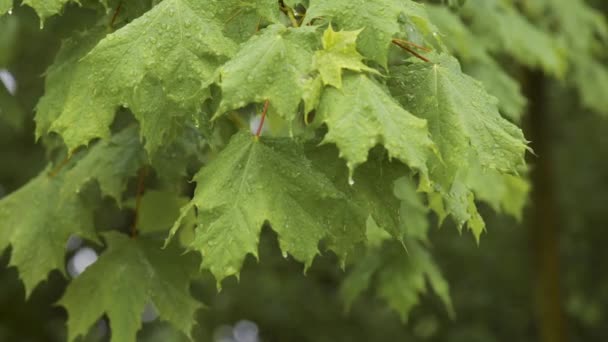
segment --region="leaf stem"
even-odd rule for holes
[[[423,46],[419,45],[407,40],[397,38],[393,38],[393,41],[395,41],[418,49],[427,52],[431,52],[432,50],[433,49]]]
[[[264,124],[268,109],[269,105],[269,100],[266,100],[264,104],[264,106],[260,122],[257,128],[255,136],[255,139],[258,140],[261,134],[262,130]]]
[[[119,14],[122,7],[122,1],[120,1],[112,17],[110,24],[110,28],[113,28],[115,21],[117,18],[118,14]]]
[[[49,177],[53,178],[54,177],[58,175],[65,165],[69,164],[68,163],[71,159],[73,155],[73,153],[69,153],[53,170],[49,173]]]
[[[402,41],[396,39],[392,39],[392,43],[398,46],[404,50],[410,53],[416,57],[426,62],[430,62],[431,61],[427,58],[419,54],[415,51],[413,50],[405,44],[401,42]]]
[[[292,8],[284,4],[285,3],[281,0],[279,2],[279,5],[282,12],[286,14],[289,18],[291,22],[293,27],[298,27],[301,25],[295,17],[294,12]]]
[[[136,193],[136,198],[135,215],[133,223],[131,229],[130,234],[132,239],[137,238],[137,228],[139,223],[141,204],[142,197],[145,187],[145,179],[149,169],[145,166],[139,170],[138,175],[138,181]]]

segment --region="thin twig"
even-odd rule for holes
[[[258,140],[261,134],[262,130],[264,124],[268,109],[269,105],[269,101],[267,100],[266,99],[264,106],[260,122],[257,128],[255,136],[255,139]]]
[[[291,22],[293,27],[298,27],[301,25],[295,17],[294,12],[292,8],[284,4],[285,3],[281,0],[279,2],[279,4],[280,10],[288,16]]]
[[[260,16],[256,26],[255,32],[257,32],[255,33],[259,32],[260,25],[261,23],[262,17]]]
[[[396,45],[415,56],[416,57],[426,62],[430,62],[430,60],[423,56],[419,54],[415,51],[409,48],[409,47],[394,39],[393,38],[392,43]]]
[[[395,38],[393,38],[393,42],[394,41],[411,46],[412,47],[419,49],[426,52],[431,52],[432,50],[433,49],[423,46],[419,45],[407,40]]]
[[[58,175],[59,173],[67,163],[71,160],[72,154],[68,154],[49,174],[49,177],[53,178],[54,177]]]
[[[110,28],[113,28],[116,18],[117,20],[118,14],[119,14],[122,7],[122,1],[120,1],[114,13],[110,23]]]

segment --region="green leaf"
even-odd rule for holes
[[[546,72],[558,76],[563,76],[567,66],[566,52],[563,46],[549,34],[536,27],[517,11],[512,3],[498,0],[471,0],[466,3],[462,10],[463,15],[470,23],[471,29],[477,38],[477,42],[486,46],[490,51],[498,53],[505,53],[511,56],[519,62],[527,66],[540,68]]]
[[[0,0],[0,16],[4,15],[6,13],[13,8],[13,0]]]
[[[189,198],[177,195],[175,192],[169,191],[148,190],[141,198],[141,205],[139,213],[138,227],[138,231],[143,232],[167,232],[173,225],[180,215],[180,208],[184,206],[189,202]]]
[[[350,213],[344,202],[344,197],[323,174],[313,168],[304,155],[301,147],[290,139],[269,139],[263,138],[258,141],[248,133],[238,133],[224,150],[195,176],[197,186],[193,201],[181,211],[184,217],[194,205],[198,210],[198,226],[195,239],[190,248],[199,251],[203,256],[202,267],[210,269],[219,283],[226,277],[238,273],[247,254],[257,255],[259,235],[266,220],[278,235],[280,248],[308,267],[317,253],[319,241],[326,236],[331,228],[349,231],[358,228],[339,223],[337,217],[360,217],[357,212]],[[172,235],[179,227],[181,218],[172,229]],[[363,216],[361,225],[365,225]]]
[[[376,70],[368,67],[362,62],[363,58],[357,51],[356,46],[357,37],[361,31],[334,31],[331,25],[324,32],[322,41],[323,49],[315,52],[313,63],[314,67],[318,69],[324,84],[333,86],[340,89],[342,85],[342,69],[346,69],[358,72],[366,71],[368,72],[377,73]]]
[[[485,45],[480,43],[477,35],[470,31],[458,16],[442,6],[427,6],[427,10],[434,23],[438,25],[442,34],[446,36],[445,42],[453,52],[457,54],[463,63],[463,68],[466,73],[481,81],[488,92],[499,99],[498,105],[501,112],[514,122],[519,122],[523,113],[526,102],[519,85],[493,58]]]
[[[427,293],[427,280],[434,293],[441,299],[451,317],[455,315],[449,294],[449,286],[447,282],[443,277],[439,269],[428,252],[418,244],[413,243],[408,246],[408,253],[406,254],[397,247],[393,249],[395,251],[387,264],[378,272],[377,287],[378,296],[386,301],[390,307],[399,313],[402,320],[407,321],[409,312],[419,301],[419,295]]]
[[[270,102],[269,113],[275,113],[289,122],[295,119],[298,107],[303,98],[310,78],[309,73],[313,70],[312,63],[313,50],[317,47],[318,43],[314,27],[288,28],[282,25],[272,25],[263,30],[260,35],[253,37],[241,46],[239,53],[221,68],[220,75],[220,84],[222,91],[222,99],[216,117],[228,111],[244,107],[251,103],[262,103],[267,100]]]
[[[485,63],[481,62],[477,63],[473,62],[463,66],[466,73],[482,82],[488,93],[499,98],[498,107],[503,115],[507,118],[516,123],[521,122],[521,118],[524,112],[527,100],[523,95],[519,83],[502,69],[494,60],[489,60]]]
[[[135,341],[137,332],[141,326],[141,315],[147,303],[152,303],[157,310],[161,320],[168,321],[186,335],[191,337],[191,330],[195,322],[194,314],[202,305],[189,295],[190,281],[196,269],[196,260],[190,255],[184,256],[182,250],[172,246],[161,250],[162,242],[143,236],[133,239],[115,232],[105,234],[108,247],[101,255],[99,259],[71,282],[59,304],[65,307],[68,313],[68,340],[72,341],[80,335],[84,335],[95,322],[101,318],[104,313],[109,317],[112,334],[112,341]]]
[[[588,108],[598,113],[608,115],[608,98],[605,91],[608,87],[608,71],[605,64],[590,58],[581,58],[576,64],[573,69],[572,82],[577,86],[583,105]]]
[[[62,189],[62,196],[68,197],[80,192],[91,180],[96,180],[103,194],[112,197],[119,205],[122,200],[122,195],[130,178],[136,175],[137,171],[146,161],[146,156],[142,146],[139,141],[136,126],[132,126],[113,136],[108,140],[101,141],[91,147],[83,157],[76,162],[74,167],[66,171],[66,179],[70,179]]]
[[[436,58],[437,63],[416,63],[392,69],[391,89],[404,105],[417,115],[428,120],[431,135],[441,154],[441,160],[435,157],[431,171],[431,179],[435,184],[434,190],[442,194],[446,202],[447,209],[455,218],[460,227],[467,221],[478,239],[484,224],[476,211],[470,187],[466,184],[466,176],[471,166],[491,169],[503,173],[517,173],[520,167],[524,165],[524,156],[527,146],[523,134],[519,128],[502,118],[498,112],[495,98],[487,94],[480,83],[462,73],[458,63],[455,59],[446,55],[441,55]]]
[[[78,55],[67,61],[62,53],[51,70],[57,70],[56,81],[49,75],[46,88],[56,88],[57,96],[45,95],[55,105],[50,108],[39,106],[39,115],[46,118],[54,118],[49,130],[59,133],[71,151],[97,137],[107,137],[110,133],[108,127],[114,117],[115,110],[120,106],[129,107],[140,123],[147,150],[151,152],[171,141],[188,114],[192,115],[199,111],[202,103],[209,95],[208,87],[214,79],[216,70],[226,58],[235,52],[236,45],[222,34],[222,28],[203,2],[189,0],[166,0],[122,28],[104,38],[81,60]],[[72,74],[71,82],[58,82],[64,74]]]
[[[51,16],[59,13],[67,3],[73,0],[22,0],[23,4],[32,7],[36,12],[40,18],[42,25],[47,18]]]
[[[435,148],[430,138],[426,121],[416,117],[399,105],[385,90],[381,85],[363,74],[349,74],[344,77],[342,89],[328,88],[323,94],[317,113],[321,121],[327,124],[329,131],[324,138],[324,142],[336,143],[340,151],[340,156],[346,159],[351,175],[356,166],[366,161],[369,149],[381,143],[388,151],[390,156],[399,159],[412,169],[420,173],[423,182],[427,175],[427,161],[433,153]]]
[[[365,255],[354,266],[343,282],[339,293],[349,309],[359,296],[372,285],[377,296],[385,301],[394,310],[399,313],[403,321],[407,321],[409,313],[414,306],[418,304],[420,295],[427,293],[427,282],[435,293],[442,301],[450,315],[454,315],[451,300],[449,294],[449,286],[427,250],[418,243],[409,243],[407,253],[399,246],[395,244],[385,244],[381,247],[369,249]]]
[[[338,151],[333,145],[311,146],[306,153],[316,167],[323,172],[339,190],[346,194],[354,209],[360,212],[361,217],[368,217],[372,219],[372,226],[382,230],[391,237],[403,244],[407,243],[408,238],[419,239],[426,242],[426,231],[428,227],[427,216],[427,210],[422,201],[421,195],[417,193],[414,181],[405,176],[409,174],[406,167],[398,161],[390,161],[385,152],[378,149],[373,150],[368,161],[359,167],[350,184],[348,180],[348,170],[346,166],[338,157]],[[353,246],[360,242],[364,242],[366,234],[369,244],[370,221],[359,230],[352,228],[342,234],[339,229],[334,229],[332,235],[336,244],[347,246]]]
[[[12,249],[10,265],[17,267],[21,278],[25,285],[26,295],[29,296],[36,285],[46,279],[50,271],[57,269],[65,274],[65,247],[69,236],[74,234],[93,241],[97,241],[93,220],[93,211],[82,203],[78,196],[72,196],[68,198],[56,198],[67,179],[60,175],[50,178],[46,170],[14,193],[0,200],[0,249],[3,250],[10,245]]]
[[[224,33],[233,40],[239,42],[244,42],[256,33],[260,29],[269,24],[273,24],[280,23],[280,9],[277,0],[221,0],[223,1],[210,2],[208,6],[210,7],[224,27]]]
[[[402,15],[412,18],[416,24],[423,27],[430,25],[423,6],[409,0],[380,0],[376,1],[356,0],[336,0],[332,1],[318,0],[311,0],[306,15],[305,23],[312,23],[315,19],[323,18],[338,26],[341,30],[363,30],[358,37],[357,46],[364,56],[376,62],[382,66],[386,67],[389,46],[394,35],[403,29],[398,20]]]
[[[518,176],[506,174],[502,174],[493,170],[476,168],[472,168],[469,173],[467,182],[471,187],[474,192],[477,199],[487,202],[492,208],[498,212],[504,212],[520,220],[522,219],[523,209],[527,201],[530,189],[530,185],[526,179]]]
[[[113,115],[113,109],[102,103],[89,93],[82,93],[82,89],[88,87],[88,71],[80,64],[80,60],[96,45],[99,40],[105,36],[105,30],[101,28],[78,33],[64,41],[52,64],[46,72],[45,85],[45,92],[37,104],[35,120],[36,124],[36,139],[53,130],[53,123],[65,112],[69,112],[68,106],[72,103],[73,111],[85,117],[86,124],[71,128],[87,136],[96,137],[108,137],[110,133],[108,127]],[[101,125],[91,126],[101,120]],[[105,118],[107,112],[110,112],[110,118]],[[90,111],[89,116],[85,116]]]
[[[191,166],[196,169],[200,168],[204,154],[204,150],[208,145],[210,138],[205,138],[197,128],[189,125],[181,131],[179,136],[174,140],[172,144],[164,146],[149,157],[151,165],[160,179],[167,183],[173,183],[181,181],[187,177]]]

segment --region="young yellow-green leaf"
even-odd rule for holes
[[[312,65],[313,50],[317,47],[318,43],[314,27],[289,28],[276,24],[268,27],[242,45],[237,55],[222,67],[220,73],[220,85],[222,89],[222,99],[216,117],[231,110],[241,108],[251,103],[262,103],[266,100],[270,102],[269,113],[275,113],[289,122],[293,121],[309,80],[308,74],[313,70]]]
[[[383,145],[388,151],[390,156],[398,159],[420,174],[424,180],[427,175],[427,161],[434,152],[434,145],[430,138],[426,120],[416,117],[399,105],[381,85],[363,74],[349,74],[344,77],[342,89],[329,88],[324,91],[317,112],[321,121],[327,124],[329,131],[324,138],[324,142],[336,143],[340,151],[340,156],[346,159],[351,175],[356,166],[366,161],[370,149],[379,144]]]
[[[190,280],[196,271],[196,259],[191,255],[183,255],[183,250],[173,246],[163,249],[162,242],[143,236],[133,239],[115,232],[105,234],[108,247],[101,255],[99,259],[69,284],[63,297],[58,303],[66,308],[68,315],[68,340],[72,341],[80,335],[84,335],[94,323],[100,319],[104,313],[109,317],[112,336],[110,340],[116,342],[127,341],[135,341],[137,332],[141,326],[141,316],[147,303],[151,303],[158,312],[160,319],[169,322],[187,336],[191,336],[191,330],[195,322],[194,313],[203,305],[189,295]]]
[[[402,15],[414,18],[415,24],[423,26],[430,25],[425,12],[423,6],[410,0],[378,0],[374,1],[362,0],[311,0],[306,15],[305,23],[310,23],[317,19],[322,18],[337,25],[341,30],[363,30],[358,37],[358,48],[364,56],[386,68],[389,46],[394,35],[403,29],[398,20]]]
[[[30,294],[37,284],[45,280],[51,270],[58,269],[65,274],[65,248],[69,236],[75,234],[93,241],[97,241],[93,220],[93,211],[82,203],[79,197],[75,195],[68,198],[57,198],[66,180],[61,174],[52,178],[47,175],[48,170],[46,170],[17,191],[0,200],[0,251],[11,245],[12,249],[10,265],[17,267],[21,278],[25,284],[26,296]]]
[[[107,140],[103,140],[91,147],[81,159],[77,160],[74,166],[65,172],[68,181],[62,189],[62,196],[66,197],[73,196],[92,180],[97,181],[103,194],[111,197],[120,203],[129,178],[135,176],[138,170],[146,161],[146,156],[143,147],[140,143],[136,126],[132,126],[118,133]]]
[[[377,73],[376,70],[368,67],[362,62],[363,58],[356,49],[356,43],[357,37],[361,31],[334,31],[331,25],[324,32],[322,41],[323,49],[315,52],[313,62],[313,66],[318,70],[325,85],[330,85],[340,89],[342,85],[342,69],[346,69],[359,72],[365,71],[370,72]]]
[[[368,287],[372,286],[377,296],[387,302],[392,309],[399,313],[402,320],[407,321],[409,313],[414,306],[419,303],[419,296],[427,293],[427,280],[430,287],[441,300],[452,317],[454,313],[449,293],[449,286],[428,251],[417,242],[413,240],[408,246],[408,252],[404,251],[402,247],[394,243],[369,249],[365,255],[357,262],[342,284],[340,294],[345,303],[348,310],[355,301]]]
[[[431,179],[435,184],[434,190],[442,193],[446,202],[446,208],[456,219],[459,226],[468,221],[477,238],[483,229],[483,222],[476,210],[470,188],[466,183],[466,177],[472,163],[477,167],[492,169],[504,173],[517,173],[520,167],[524,165],[524,155],[527,148],[526,141],[520,129],[501,117],[498,111],[495,98],[487,94],[480,83],[462,73],[458,63],[454,58],[445,55],[435,57],[436,63],[418,63],[397,67],[392,70],[391,89],[404,106],[420,117],[427,119],[431,135],[441,154],[441,160],[437,158],[433,159],[434,165],[430,167]]]
[[[71,151],[97,137],[107,137],[110,133],[108,127],[114,117],[115,110],[122,105],[130,108],[139,121],[148,151],[153,151],[171,141],[175,137],[176,126],[185,120],[185,114],[195,114],[208,96],[208,87],[215,77],[217,67],[236,50],[236,44],[223,35],[221,25],[203,2],[188,0],[166,0],[119,30],[106,36],[82,59],[73,58],[78,63],[67,63],[58,57],[56,63],[63,67],[55,67],[57,81],[47,78],[47,90],[54,87],[62,98],[58,100],[52,97],[46,101],[56,103],[51,109],[43,106],[38,108],[40,116],[54,118],[49,130],[59,133]],[[64,73],[73,73],[71,82],[58,82]]]
[[[194,177],[197,185],[192,202],[182,210],[183,216],[194,206],[198,209],[198,226],[195,239],[190,248],[199,251],[203,256],[202,267],[210,269],[219,282],[226,277],[238,273],[247,254],[257,255],[259,235],[264,223],[269,222],[273,230],[277,232],[280,246],[284,253],[288,253],[309,267],[318,251],[318,243],[334,228],[348,232],[358,230],[349,220],[349,225],[339,221],[338,217],[353,220],[362,216],[356,212],[349,212],[344,200],[344,194],[337,190],[326,176],[313,168],[299,145],[292,140],[283,138],[272,139],[262,138],[258,141],[248,133],[237,133],[223,151]],[[176,232],[180,223],[179,219],[171,233]],[[360,220],[364,226],[365,217]]]

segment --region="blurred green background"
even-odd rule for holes
[[[456,342],[539,341],[548,328],[565,341],[608,341],[608,273],[604,269],[608,260],[608,143],[608,118],[584,109],[575,91],[566,84],[534,70],[519,68],[516,72],[529,102],[522,124],[537,155],[529,155],[533,191],[521,223],[512,218],[498,215],[489,207],[481,207],[489,229],[477,247],[469,234],[459,235],[456,229],[447,224],[431,232],[432,252],[450,285],[456,316],[451,320],[438,300],[429,294],[413,311],[407,324],[403,324],[397,315],[370,294],[358,300],[349,314],[337,294],[343,274],[330,254],[319,258],[305,277],[300,265],[281,257],[274,237],[268,229],[263,236],[259,263],[249,258],[239,283],[231,279],[220,294],[215,294],[214,280],[205,275],[193,285],[192,292],[209,307],[199,312],[194,337],[201,341],[232,341],[222,334],[236,327],[251,331],[258,329],[260,341],[452,341]],[[43,90],[43,73],[53,59],[62,38],[97,20],[97,12],[83,7],[69,6],[62,17],[52,17],[40,31],[38,18],[30,8],[16,7],[12,15],[0,17],[0,69],[7,69],[16,78],[17,90],[12,98],[0,82],[0,103],[4,108],[14,104],[25,118],[0,116],[0,197],[17,189],[42,169],[45,163],[45,149],[34,141],[33,109]],[[0,341],[65,341],[67,312],[53,304],[60,298],[67,282],[59,273],[52,273],[48,282],[39,286],[26,302],[16,268],[8,267],[8,250],[0,258]],[[185,338],[152,316],[138,336],[143,341],[181,341]],[[109,337],[102,321],[84,340],[105,341]],[[128,219],[128,213],[117,212],[109,219],[118,222]],[[607,1],[596,1],[595,7],[608,14]]]

